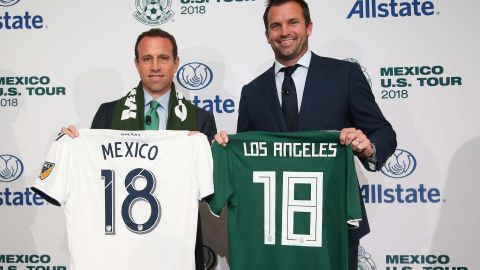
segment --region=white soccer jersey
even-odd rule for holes
[[[204,135],[198,134],[191,136],[185,131],[125,131],[103,130],[80,130],[80,137],[73,139],[62,135],[52,144],[41,173],[32,189],[41,194],[52,203],[64,206],[72,270],[102,270],[195,269],[194,256],[199,200],[213,192],[212,173],[212,159],[209,143]]]

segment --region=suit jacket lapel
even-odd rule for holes
[[[267,80],[263,80],[263,87],[262,87],[265,100],[269,109],[272,114],[275,121],[275,125],[278,129],[277,131],[283,132],[287,132],[287,127],[284,119],[283,114],[280,103],[278,97],[275,81],[275,77],[274,66],[273,66],[266,72]]]
[[[308,70],[306,81],[299,114],[298,125],[297,131],[303,131],[307,122],[308,124],[310,113],[315,106],[317,101],[315,96],[315,91],[321,91],[322,86],[325,79],[326,69],[325,63],[323,59],[312,52],[312,56]]]

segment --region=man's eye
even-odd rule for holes
[[[276,29],[280,27],[281,26],[277,23],[270,25],[270,29]]]

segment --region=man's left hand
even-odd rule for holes
[[[343,128],[340,133],[340,144],[347,145],[351,144],[353,150],[357,155],[359,157],[363,159],[367,159],[372,157],[373,153],[373,149],[370,141],[367,137],[361,130],[354,128]]]

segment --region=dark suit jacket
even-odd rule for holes
[[[113,113],[117,101],[114,101],[101,104],[95,115],[91,125],[91,129],[110,129],[112,121]],[[195,107],[197,116],[197,124],[200,132],[204,133],[208,138],[210,142],[217,132],[216,127],[215,120],[212,112],[208,112],[200,108]],[[197,270],[203,270],[204,268],[203,243],[200,217],[199,215],[197,226],[197,234],[195,252],[195,262]]]
[[[309,67],[298,120],[298,131],[319,130],[338,130],[349,127],[355,127],[363,131],[370,140],[376,145],[377,169],[381,167],[396,149],[396,135],[390,124],[384,117],[380,109],[376,103],[370,87],[358,64],[318,56],[313,53]],[[274,66],[243,87],[240,101],[237,132],[254,131],[287,132],[287,128],[283,116],[281,107],[276,88],[275,81]],[[358,230],[352,230],[351,240],[357,240],[369,232],[368,222],[362,201],[363,219]],[[360,160],[367,170],[371,170],[366,160]]]

